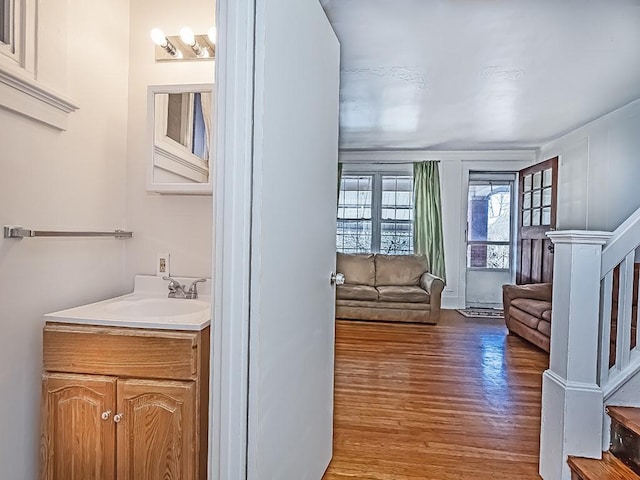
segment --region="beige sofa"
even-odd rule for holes
[[[423,256],[411,255],[353,254],[337,253],[337,271],[345,275],[345,283],[336,288],[336,318],[342,319],[416,322],[436,324],[440,317],[441,295],[444,285],[443,280],[429,273],[427,259]]]

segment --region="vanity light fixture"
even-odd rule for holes
[[[194,34],[192,30],[188,27],[183,27],[180,32],[180,37],[184,44],[185,44],[191,48],[197,57],[208,56],[206,51],[202,48],[196,39]]]
[[[213,26],[209,28],[207,34],[208,38],[212,45],[214,45],[216,44],[217,36],[217,30],[215,26]]]
[[[165,50],[167,53],[173,57],[177,56],[177,51],[175,47],[165,35],[163,31],[158,28],[153,28],[150,33],[152,41],[158,46]]]
[[[180,36],[167,36],[158,28],[154,28],[151,32],[151,38],[156,45],[155,56],[156,61],[183,60],[206,60],[213,59],[215,55],[215,40],[216,32],[215,27],[210,28],[206,35],[195,35],[192,29],[188,27],[183,27],[180,31]]]

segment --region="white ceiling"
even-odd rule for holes
[[[640,97],[640,0],[321,0],[342,46],[340,107],[340,143],[342,149],[430,149],[434,150],[511,149],[536,147],[625,104]]]

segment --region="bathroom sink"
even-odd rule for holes
[[[210,307],[210,303],[197,300],[172,299],[168,298],[139,298],[133,297],[129,299],[116,301],[105,306],[105,311],[116,316],[129,317],[173,317],[200,313],[204,311],[208,311]]]
[[[64,323],[79,323],[83,324],[156,329],[189,330],[201,330],[211,324],[211,304],[210,297],[204,293],[210,291],[211,285],[210,280],[200,286],[201,296],[197,299],[168,298],[167,282],[158,277],[144,276],[136,276],[134,291],[129,294],[44,315],[46,321]],[[180,278],[181,284],[187,284],[196,279]]]

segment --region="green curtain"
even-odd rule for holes
[[[446,282],[442,222],[442,212],[438,161],[427,161],[414,163],[414,253],[423,254],[428,258],[431,273],[441,278]]]
[[[341,180],[342,176],[343,164],[340,162],[338,162],[337,181],[337,204],[339,201],[339,197]]]

